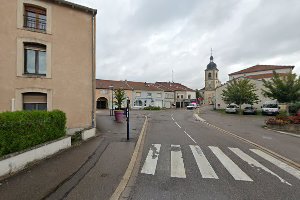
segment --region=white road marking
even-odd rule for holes
[[[193,154],[199,169],[202,176],[202,178],[208,178],[219,179],[212,167],[203,153],[200,147],[196,145],[190,145],[191,150]]]
[[[149,151],[147,156],[145,162],[141,171],[141,173],[147,174],[151,174],[154,175],[155,173],[156,168],[159,154],[160,150],[161,144],[152,144]]]
[[[174,120],[174,118],[172,117],[173,122]]]
[[[196,145],[197,143],[185,130],[184,132]]]
[[[253,166],[260,168],[271,174],[275,176],[283,183],[285,183],[291,186],[291,184],[286,181],[276,174],[264,166],[254,159],[248,155],[244,153],[244,152],[237,148],[230,148],[229,146],[229,149],[233,152],[239,157],[250,165]]]
[[[185,170],[180,145],[171,145],[171,177],[184,178],[186,178]]]
[[[176,121],[175,123],[180,129],[181,127]]]
[[[250,177],[241,170],[232,160],[228,157],[217,147],[209,146],[209,147],[216,156],[227,170],[234,178],[235,180],[252,181],[253,181]]]
[[[249,149],[253,152],[263,158],[277,166],[297,178],[300,179],[300,171],[294,168],[279,160],[261,151],[257,149]]]

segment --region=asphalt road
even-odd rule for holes
[[[223,133],[217,129],[195,120],[193,116],[194,111],[180,110],[171,110],[169,111],[152,112],[149,116],[149,123],[139,171],[134,188],[131,193],[131,199],[135,200],[140,199],[169,199],[250,199],[300,199],[300,171],[282,163],[276,159],[265,154],[253,146],[243,142]],[[300,144],[298,139],[298,154]],[[288,143],[288,139],[283,141]],[[246,130],[240,129],[241,132]]]

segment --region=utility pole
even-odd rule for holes
[[[130,101],[128,97],[127,102],[126,112],[127,124],[127,142],[129,139],[129,107]]]

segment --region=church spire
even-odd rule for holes
[[[211,51],[210,62],[214,62],[213,61],[212,51],[213,51],[211,47]]]

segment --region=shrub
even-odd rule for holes
[[[300,124],[300,116],[290,116],[288,117],[292,124]]]
[[[295,114],[299,111],[297,110],[300,110],[300,102],[295,103],[291,104],[290,104],[288,108],[289,109],[289,113],[292,115],[297,115]]]
[[[23,150],[37,145],[49,141],[54,140],[61,137],[65,135],[66,131],[66,116],[64,112],[57,110],[48,112],[46,111],[26,111],[8,112],[0,113],[0,156]]]
[[[157,106],[147,106],[149,107],[145,107],[144,110],[161,110],[161,108]]]
[[[288,118],[284,119],[275,117],[270,117],[272,118],[267,119],[265,123],[268,125],[283,125],[290,124],[290,120]]]

